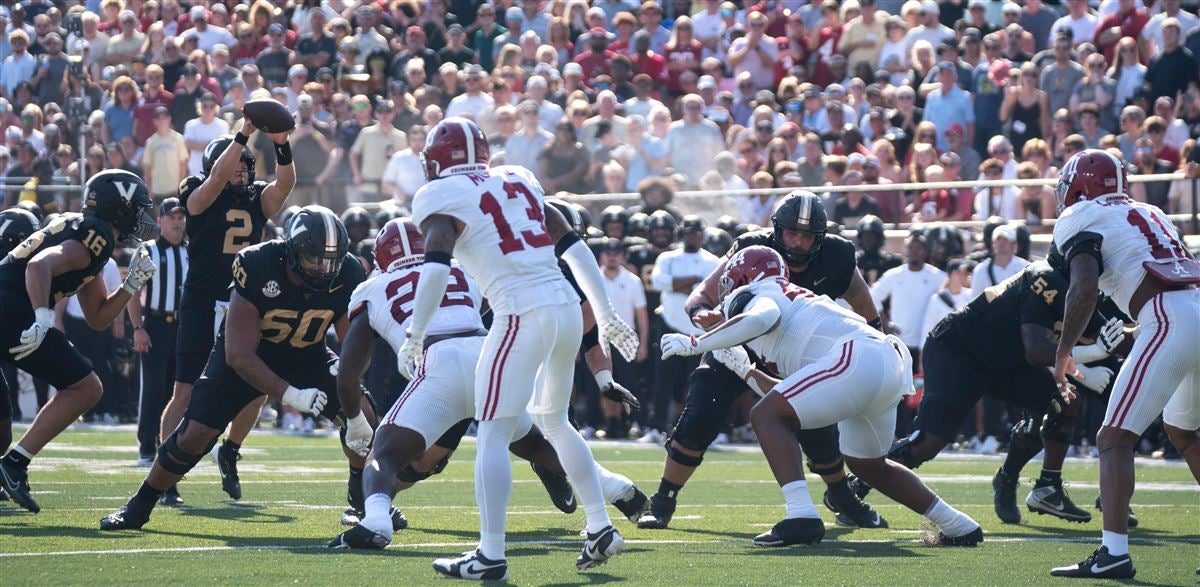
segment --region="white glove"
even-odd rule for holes
[[[374,431],[361,411],[358,415],[347,420],[346,425],[345,443],[346,447],[358,454],[365,456],[369,451],[373,437]]]
[[[1090,367],[1077,362],[1076,367],[1080,375],[1073,377],[1077,382],[1095,393],[1103,393],[1113,376],[1112,370],[1106,367]]]
[[[661,356],[664,359],[674,356],[692,356],[702,353],[698,348],[698,340],[696,336],[673,333],[663,335],[660,341]]]
[[[123,288],[131,294],[136,295],[141,289],[154,275],[156,271],[156,266],[147,248],[139,248],[131,260],[129,265],[128,272]]]
[[[414,337],[410,335],[405,341],[398,352],[398,370],[400,374],[410,381],[413,379],[423,360],[424,340],[424,336]]]
[[[601,341],[611,344],[622,356],[628,362],[633,362],[636,358],[639,342],[636,332],[630,325],[614,314],[610,314],[608,318],[597,317],[597,324]]]
[[[327,402],[327,397],[325,393],[316,388],[298,389],[289,385],[282,398],[282,403],[303,412],[313,415],[320,415]]]
[[[329,366],[328,370],[330,375],[336,378],[339,374],[340,363],[340,359],[335,359]]]
[[[732,348],[719,349],[713,352],[713,357],[744,380],[752,369],[753,365],[746,351],[741,346],[731,347]]]
[[[1072,355],[1077,364],[1089,363],[1102,360],[1111,355],[1113,351],[1125,338],[1123,322],[1117,318],[1111,318],[1102,328],[1094,344],[1076,346],[1072,351]]]
[[[46,335],[53,328],[54,312],[51,308],[35,308],[35,319],[32,325],[20,333],[20,344],[8,349],[14,360],[21,360],[32,354],[40,346]]]

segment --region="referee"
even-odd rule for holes
[[[189,263],[187,250],[184,242],[186,218],[185,209],[176,197],[162,200],[158,216],[159,238],[141,245],[148,250],[157,267],[155,275],[145,286],[143,296],[135,296],[127,307],[134,330],[134,350],[140,354],[141,394],[138,423],[139,466],[152,465],[157,451],[162,413],[171,396],[174,383],[177,327],[176,313]]]

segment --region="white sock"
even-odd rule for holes
[[[1102,542],[1103,546],[1107,547],[1110,555],[1117,556],[1128,555],[1128,535],[1106,530],[1102,532]]]
[[[597,463],[595,467],[600,483],[602,492],[605,500],[609,503],[613,503],[625,496],[633,486],[632,480],[622,475],[610,471]]]
[[[520,417],[505,417],[479,422],[477,440],[477,457],[475,465],[475,495],[480,512],[481,524],[480,550],[485,557],[494,560],[505,559],[506,510],[512,489],[512,471],[508,448],[513,432],[520,421]]]
[[[375,493],[365,499],[365,517],[359,523],[377,534],[382,535],[390,540],[393,535],[393,528],[390,514],[392,499],[384,493]]]
[[[568,421],[566,411],[560,413],[550,414],[537,414],[532,416],[535,423],[555,450],[564,469],[578,494],[586,515],[588,533],[596,533],[611,525],[593,456],[586,442]]]
[[[785,518],[791,519],[796,518],[810,518],[821,519],[811,499],[806,480],[802,478],[781,487],[785,499],[786,509]]]
[[[956,537],[965,535],[975,530],[980,525],[967,515],[957,510],[945,502],[939,497],[935,497],[935,501],[924,515],[939,526],[942,533],[948,537]]]

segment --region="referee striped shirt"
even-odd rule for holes
[[[141,246],[147,249],[158,270],[146,285],[143,306],[147,314],[154,314],[172,313],[177,312],[189,263],[186,244],[173,245],[160,236],[155,241],[144,243]]]

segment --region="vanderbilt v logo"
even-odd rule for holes
[[[123,200],[127,202],[130,202],[136,190],[137,185],[130,183],[123,183],[115,182],[114,184],[119,192]]]

